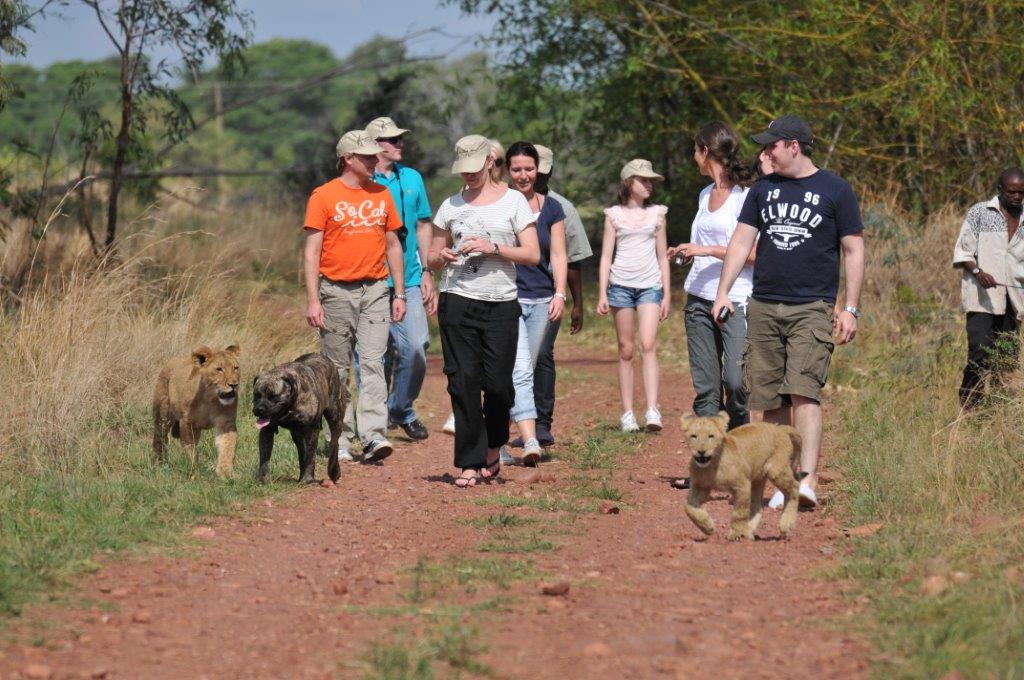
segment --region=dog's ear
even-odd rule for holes
[[[290,392],[293,399],[298,395],[299,390],[297,381],[294,375],[286,372],[282,377],[283,381],[289,386]]]
[[[730,420],[729,415],[724,409],[717,414],[716,419],[720,424],[723,431],[727,431]]]
[[[240,347],[237,343],[227,346],[223,351],[235,357],[233,358],[238,358],[240,354]]]

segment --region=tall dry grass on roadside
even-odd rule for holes
[[[923,224],[914,224],[890,206],[874,203],[867,209],[868,267],[862,306],[866,311],[856,343],[837,349],[832,381],[849,388],[834,393],[829,426],[841,452],[835,459],[843,473],[837,506],[849,523],[883,522],[883,530],[862,542],[841,573],[859,581],[872,604],[861,622],[883,653],[875,670],[886,677],[937,677],[955,669],[969,677],[1016,677],[1024,674],[1024,615],[1018,604],[1024,592],[1017,569],[1024,561],[1024,488],[1024,389],[1018,376],[994,392],[985,409],[969,415],[960,411],[957,393],[966,352],[963,314],[959,308],[959,273],[950,266],[952,248],[965,210],[945,207]]]
[[[235,342],[242,346],[245,374],[316,344],[300,315],[300,296],[272,294],[276,288],[291,288],[298,259],[295,232],[254,212],[240,216],[242,224],[217,220],[211,229],[208,214],[192,211],[170,217],[153,206],[127,227],[116,256],[97,262],[89,253],[83,236],[54,234],[33,255],[33,274],[19,305],[0,308],[0,413],[0,445],[5,453],[0,466],[22,471],[46,469],[68,473],[82,464],[108,467],[118,462],[117,434],[110,431],[119,414],[148,409],[155,374],[169,357],[188,353],[198,344],[222,346]]]
[[[260,488],[255,484],[256,434],[252,424],[249,382],[258,370],[317,347],[316,335],[304,323],[298,273],[298,228],[255,210],[235,214],[227,221],[199,211],[176,214],[154,208],[126,228],[116,256],[100,263],[91,256],[86,239],[64,229],[52,229],[31,253],[30,272],[17,298],[0,305],[0,514],[0,613],[17,613],[25,603],[82,570],[95,568],[95,555],[145,545],[179,541],[183,528],[209,515],[235,511],[251,499],[295,488],[289,483]],[[151,397],[156,374],[168,357],[189,354],[199,343],[219,347],[232,343],[242,346],[242,381],[235,479],[223,483],[212,474],[212,437],[207,433],[200,444],[200,478],[189,481],[181,448],[172,442],[169,466],[151,463]],[[271,478],[286,481],[294,476],[294,462],[283,449],[272,465]]]

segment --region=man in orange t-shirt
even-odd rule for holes
[[[306,321],[320,332],[321,351],[337,365],[342,385],[347,385],[353,343],[362,363],[358,415],[364,462],[382,460],[392,453],[393,448],[386,438],[387,414],[387,390],[383,361],[389,334],[389,322],[400,322],[406,313],[403,268],[403,250],[396,232],[403,224],[389,189],[372,181],[380,147],[362,129],[344,133],[337,146],[339,176],[315,189],[308,201],[305,220],[304,275],[308,299]],[[386,282],[389,270],[395,283],[393,300],[389,301],[390,293]],[[342,440],[339,445],[341,451],[351,451],[351,442]]]

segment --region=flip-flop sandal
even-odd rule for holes
[[[500,475],[502,464],[499,456],[498,460],[491,464],[486,466],[480,470],[480,477],[485,480],[491,480],[495,479]]]
[[[461,476],[456,478],[454,484],[457,488],[464,489],[472,487],[476,485],[479,477],[475,475],[471,477],[463,477]]]

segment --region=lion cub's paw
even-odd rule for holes
[[[731,541],[753,540],[753,534],[749,529],[745,531],[737,531],[735,530],[731,531],[727,539]]]

